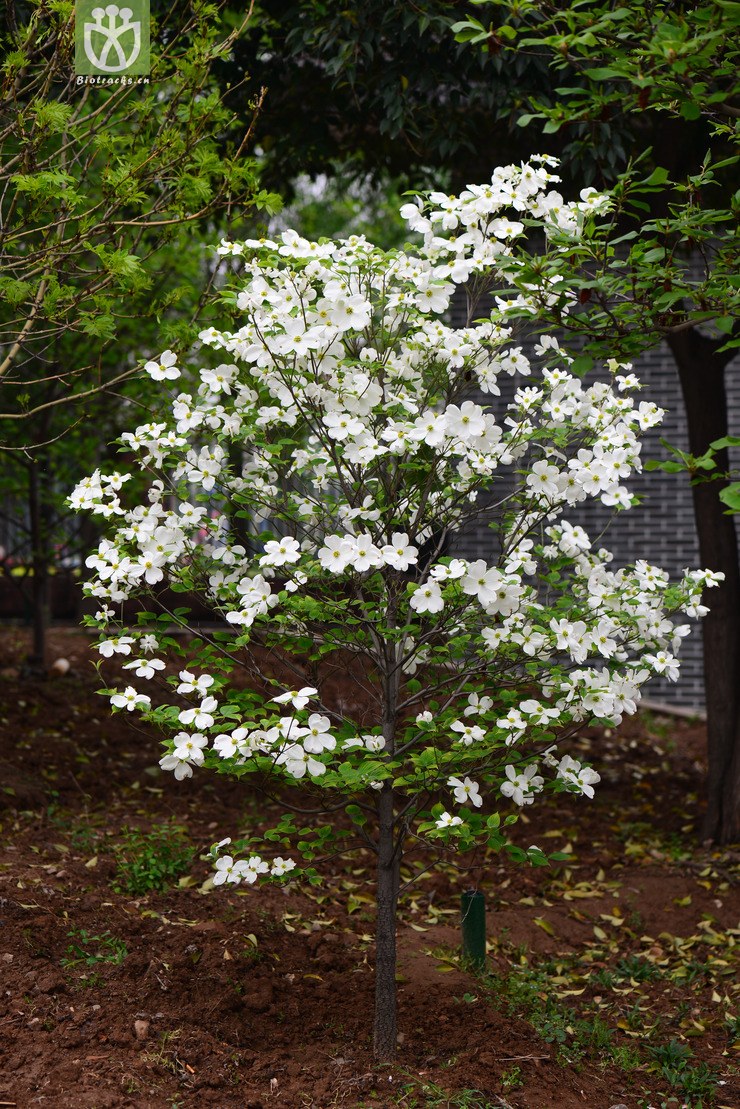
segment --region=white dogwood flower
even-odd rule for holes
[[[311,698],[317,694],[318,690],[314,687],[307,686],[297,690],[290,690],[274,697],[271,700],[279,704],[290,704],[295,710],[303,710]]]
[[[162,353],[157,361],[149,361],[145,364],[144,369],[154,381],[174,380],[180,377],[180,370],[176,367],[177,357],[169,348]]]
[[[152,699],[148,696],[138,692],[135,688],[129,686],[121,693],[115,693],[110,698],[110,702],[114,707],[131,711],[135,709],[145,709],[149,707]]]
[[[469,801],[476,807],[482,807],[482,798],[480,794],[478,783],[468,777],[461,779],[454,777],[447,778],[447,785],[453,788],[454,799],[460,804],[464,804]]]

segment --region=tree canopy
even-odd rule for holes
[[[449,30],[476,8],[450,0],[424,0],[411,6],[399,0],[373,6],[354,0],[337,7],[314,0],[265,0],[226,68],[238,80],[249,74],[253,83],[269,89],[258,133],[265,160],[266,181],[282,190],[302,171],[314,176],[340,164],[358,174],[397,178],[414,187],[440,183],[440,174],[449,177],[451,188],[484,178],[501,160],[526,158],[533,148],[531,136],[518,125],[523,116],[558,102],[549,51],[524,49],[514,40],[507,10],[485,11],[490,23],[472,27],[470,37],[480,42],[482,49],[468,50]],[[677,168],[695,159],[705,140],[702,120],[682,129],[680,143],[669,120],[647,138],[653,122],[609,105],[582,118],[570,117],[562,127],[549,127],[533,147],[561,156],[569,181],[602,184],[614,179],[636,146],[653,145],[658,163]],[[535,5],[511,5],[511,23],[522,22],[515,12],[529,12]]]

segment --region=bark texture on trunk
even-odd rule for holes
[[[389,1062],[395,1057],[397,1042],[396,937],[396,914],[400,883],[400,870],[403,841],[402,829],[396,827],[395,798],[391,780],[386,780],[378,794],[377,805],[378,833],[377,848],[375,1009],[373,1043],[376,1062]],[[396,724],[400,687],[400,668],[398,664],[396,644],[385,643],[382,648],[383,697],[382,716],[383,735],[385,740],[384,754],[391,759],[395,751]],[[395,605],[390,601],[387,616],[389,627],[395,623]]]
[[[391,784],[386,781],[378,801],[379,826],[376,899],[377,903],[374,1032],[373,1042],[376,1062],[388,1062],[395,1057],[397,1043],[396,954],[396,915],[400,878],[400,851],[396,851],[396,838],[394,832],[394,799]]]
[[[740,576],[735,519],[727,513],[718,495],[726,482],[719,480],[692,485],[693,504],[699,542],[701,566],[725,574],[725,582],[709,594],[706,600],[710,610],[702,623],[708,740],[707,808],[703,826],[703,837],[719,843],[728,843],[740,839]],[[702,455],[712,442],[729,434],[724,370],[730,355],[717,352],[721,343],[702,335],[694,328],[667,337],[676,362],[686,409],[690,453]],[[718,468],[728,470],[727,453],[723,452],[717,459]]]

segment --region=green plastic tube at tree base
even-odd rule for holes
[[[485,968],[486,956],[485,896],[478,890],[468,890],[461,895],[462,956],[464,960],[472,967],[479,970]]]

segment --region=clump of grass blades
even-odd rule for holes
[[[117,891],[137,895],[165,889],[173,884],[188,871],[195,853],[189,842],[184,828],[175,824],[163,824],[147,832],[125,828],[116,850],[117,873],[114,887]]]

